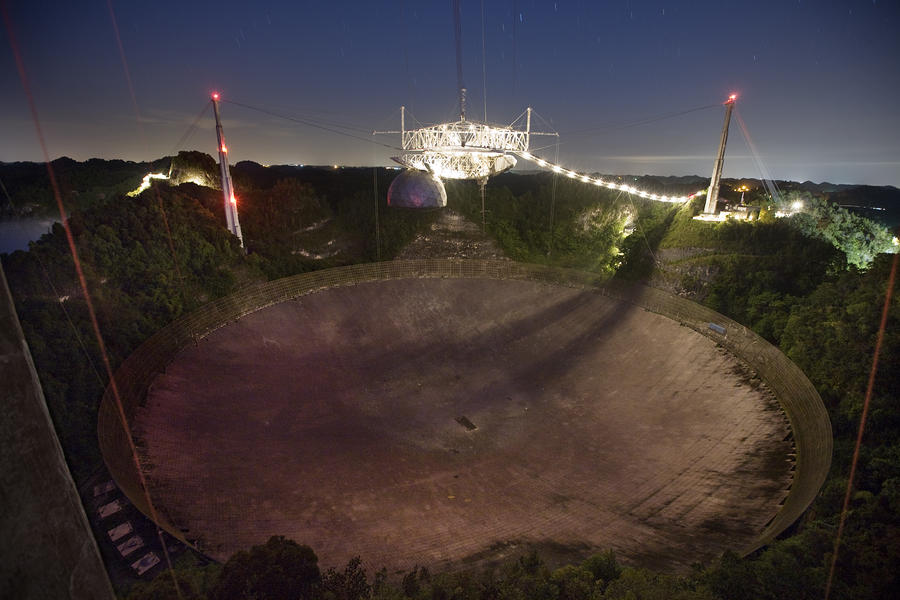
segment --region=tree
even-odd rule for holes
[[[867,268],[878,254],[895,251],[890,231],[884,226],[825,200],[813,197],[807,193],[799,194],[792,192],[787,195],[785,202],[802,207],[801,211],[791,217],[792,224],[809,236],[826,240],[845,253],[848,264],[863,269]]]
[[[552,572],[549,580],[556,585],[559,590],[558,600],[590,600],[594,589],[595,580],[591,572],[586,569],[572,565],[567,565]]]
[[[265,545],[254,546],[248,551],[241,551],[232,556],[223,567],[219,580],[210,593],[210,600],[311,600],[318,597],[321,576],[317,556],[312,549],[281,536],[272,536]]]
[[[617,561],[614,551],[610,550],[605,552],[592,555],[582,563],[581,568],[585,569],[591,573],[595,581],[597,581],[601,588],[605,588],[611,581],[618,579],[621,574],[622,570]]]
[[[705,586],[697,584],[688,578],[655,573],[646,569],[625,568],[619,578],[611,583],[603,595],[598,598],[605,600],[714,600],[715,596]]]
[[[322,579],[322,586],[325,598],[329,600],[362,600],[369,597],[372,589],[368,582],[366,571],[362,566],[362,560],[357,556],[350,560],[344,570],[339,572],[332,568],[328,569]]]

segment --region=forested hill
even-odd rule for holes
[[[51,162],[69,210],[103,203],[138,187],[144,175],[152,172],[172,175],[175,183],[192,182],[219,188],[219,170],[215,158],[198,151],[181,151],[177,155],[144,162],[117,160],[92,159],[81,162],[63,156]],[[785,193],[793,191],[807,193],[859,211],[866,216],[891,226],[900,225],[900,189],[893,186],[776,181],[775,185]],[[13,199],[17,211],[52,216],[56,210],[45,164],[32,162],[0,162],[0,179]],[[255,188],[271,188],[278,180],[299,178],[313,185],[327,178],[328,168],[302,167],[291,165],[264,166],[251,161],[241,161],[231,167],[237,184]],[[708,187],[709,178],[695,176],[607,175],[631,184],[669,194],[678,189],[690,193]],[[539,171],[524,171],[520,173],[508,173],[491,180],[491,185],[506,187],[516,194],[525,187],[533,185],[534,178],[547,174]],[[758,196],[764,189],[763,183],[756,178],[727,179],[722,180],[724,195],[744,184],[752,189],[747,199]],[[12,209],[3,195],[0,199],[0,216],[11,214]]]

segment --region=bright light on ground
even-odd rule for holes
[[[133,197],[138,195],[150,187],[150,179],[170,179],[167,175],[160,173],[149,173],[143,177],[142,182],[138,188],[132,191],[127,193],[128,196]]]
[[[777,210],[774,215],[778,218],[783,218],[792,216],[802,211],[804,205],[802,201],[794,201],[791,205],[789,210]]]
[[[692,218],[696,220],[711,222],[724,222],[727,218],[729,213],[722,212],[714,214],[702,213]]]

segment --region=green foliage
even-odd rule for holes
[[[557,598],[560,600],[590,600],[592,596],[595,587],[596,581],[591,572],[585,568],[572,565],[567,565],[552,572],[550,576],[551,583],[554,584],[558,592]]]
[[[679,209],[670,205],[649,201],[640,201],[634,204],[633,216],[634,232],[622,242],[623,259],[616,273],[616,277],[628,280],[636,280],[648,278],[656,266],[655,254],[675,218],[681,215]]]
[[[51,162],[60,192],[67,208],[72,211],[81,211],[99,207],[138,187],[144,175],[152,171],[160,171],[168,168],[169,159],[165,158],[152,162],[136,162],[117,160],[92,159],[82,162],[63,157]],[[15,208],[18,212],[54,216],[58,215],[57,208],[46,165],[42,163],[0,163],[0,177],[14,201]],[[5,206],[5,197],[0,203],[0,214],[10,209]]]
[[[518,192],[501,184],[509,179],[498,178],[498,183],[488,185],[486,190],[485,211],[486,232],[495,238],[507,256],[515,260],[612,274],[617,262],[625,217],[625,209],[612,193],[607,190],[566,179],[553,184],[552,176],[537,175],[533,176],[519,176],[534,183]],[[447,182],[448,204],[474,222],[481,223],[481,195],[475,182]]]
[[[322,597],[320,588],[321,576],[318,564],[318,558],[313,550],[281,536],[272,536],[265,545],[253,546],[250,550],[236,553],[224,565],[218,580],[211,590],[209,596],[210,600],[309,600]]]
[[[594,554],[582,563],[581,567],[591,573],[595,581],[600,582],[609,582],[617,579],[621,574],[621,568],[617,561],[615,553],[611,550],[602,553]]]
[[[355,557],[348,562],[343,571],[336,571],[333,567],[327,570],[322,579],[322,596],[328,600],[363,600],[370,597],[373,588],[368,582],[366,570],[362,566],[360,557]]]
[[[790,206],[796,202],[802,204],[802,211],[789,218],[792,225],[810,237],[825,240],[845,253],[848,264],[862,269],[867,268],[878,254],[896,251],[892,242],[892,236],[887,227],[847,210],[835,204],[803,192],[790,192],[784,199],[785,205]]]
[[[387,188],[398,172],[384,169],[344,169],[338,170],[307,168],[264,168],[254,164],[241,163],[235,174],[240,200],[242,225],[247,247],[261,258],[261,265],[270,279],[315,269],[354,263],[391,259],[421,231],[429,226],[439,215],[439,211],[395,209],[386,206]],[[378,212],[378,233],[376,237],[376,208]]]
[[[781,348],[815,383],[827,406],[834,425],[840,434],[853,435],[861,412],[878,331],[892,257],[882,256],[865,273],[851,270],[825,282],[795,307],[786,326]],[[871,443],[883,444],[893,442],[900,425],[897,416],[900,405],[900,377],[890,358],[900,356],[900,306],[896,300],[891,305],[882,349],[881,368],[877,379],[866,439]]]
[[[199,559],[196,555],[189,551],[176,562],[172,571],[164,571],[150,581],[137,583],[129,591],[125,600],[168,600],[180,597],[186,600],[199,600],[207,598],[207,591],[217,582],[222,567],[218,564]],[[176,580],[178,589],[175,588]]]
[[[333,218],[331,210],[310,185],[294,179],[281,179],[270,189],[243,189],[240,194],[242,227],[246,246],[263,259],[267,276],[273,279],[312,269],[315,262],[299,253],[313,241],[307,233],[319,225],[323,225]],[[328,230],[324,236],[334,235],[333,230]],[[328,240],[316,240],[325,244]]]
[[[704,303],[746,325],[773,343],[778,344],[796,300],[811,293],[836,265],[842,264],[839,255],[829,245],[819,241],[806,239],[800,234],[780,224],[752,223],[741,226],[750,234],[766,234],[750,236],[737,244],[743,253],[717,255],[704,259],[715,271],[715,277],[709,285]],[[771,233],[779,234],[770,238]]]
[[[619,578],[611,583],[603,595],[594,598],[608,600],[714,600],[715,596],[705,587],[698,584],[690,578],[655,573],[646,569],[625,568]]]
[[[795,539],[790,542],[775,545],[765,550],[753,560],[741,559],[731,552],[726,553],[715,567],[708,572],[707,581],[711,590],[719,597],[737,600],[794,598],[811,600],[821,598],[824,588],[824,570],[819,556],[810,553],[806,540]]]

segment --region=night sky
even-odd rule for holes
[[[788,179],[900,186],[900,4],[895,0],[672,1],[492,0],[479,1],[462,0],[463,71],[469,99],[469,118],[484,117],[482,22],[485,34],[488,121],[507,125],[530,105],[560,137],[560,163],[569,168],[606,173],[710,176],[724,114],[721,104],[731,92],[739,94],[738,110],[764,166],[760,169],[736,119],[732,123],[724,176]],[[120,55],[110,10],[106,0],[60,2],[1,0],[5,5],[32,89],[51,157],[153,159],[187,148],[216,152],[211,111],[184,144],[175,147],[216,89],[227,99],[314,122],[371,140],[371,129],[398,129],[401,103],[423,124],[457,119],[456,64],[451,1],[175,2],[112,2],[141,118],[137,117]],[[231,161],[250,160],[262,163],[388,165],[392,150],[370,142],[304,126],[232,104],[221,105]],[[5,26],[0,34],[0,161],[43,160]],[[399,136],[375,139],[395,146]],[[536,153],[552,159],[554,146]],[[538,137],[532,148],[554,143]],[[676,117],[653,119],[706,106]]]

